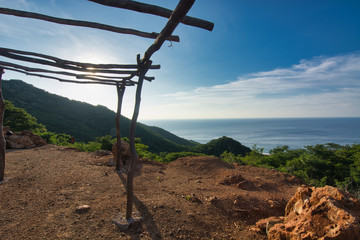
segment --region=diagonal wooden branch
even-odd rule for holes
[[[132,218],[133,190],[133,181],[135,169],[138,161],[135,145],[135,135],[136,125],[139,113],[141,98],[141,94],[144,77],[148,70],[151,63],[150,57],[151,57],[153,53],[160,49],[165,40],[167,36],[172,34],[176,27],[194,4],[195,0],[180,0],[179,4],[178,4],[163,30],[155,41],[153,45],[150,46],[144,55],[144,56],[140,61],[140,57],[138,54],[137,60],[139,67],[139,79],[137,85],[135,103],[134,110],[131,122],[129,135],[130,145],[131,159],[128,173],[127,178],[127,202],[126,219],[129,220]]]
[[[123,0],[87,0],[89,1],[108,6],[121,8],[135,11],[145,13],[151,14],[168,18],[172,15],[172,10],[157,6],[149,4],[139,2],[135,1]],[[201,28],[207,30],[212,31],[213,27],[214,27],[214,23],[200,19],[188,16],[185,16],[181,21],[183,24]]]
[[[135,35],[141,37],[155,39],[158,35],[158,33],[150,33],[144,32],[137,30],[125,28],[122,28],[104,24],[93,22],[78,20],[67,19],[54,17],[46,15],[18,10],[6,8],[0,8],[0,13],[3,14],[16,16],[21,17],[37,19],[46,21],[60,24],[76,26],[94,28],[118,33]],[[177,42],[181,41],[178,36],[169,36],[167,40]]]
[[[17,50],[16,49],[2,48],[0,46],[0,52],[11,53],[15,53],[21,55],[27,55],[52,60],[59,64],[59,66],[66,65],[72,65],[76,67],[87,68],[91,68],[118,69],[137,69],[139,65],[135,64],[100,64],[86,63],[67,60],[62,59],[52,56],[33,52]],[[160,69],[160,65],[152,65],[151,64],[150,69]]]
[[[167,37],[168,36],[172,34],[175,29],[184,17],[183,13],[186,12],[185,14],[189,11],[193,4],[194,4],[195,0],[181,0],[180,2],[169,19],[169,20],[166,25],[163,29],[160,34],[156,39],[154,43],[147,49],[141,62],[143,63],[149,60],[154,53],[159,50],[165,41]]]

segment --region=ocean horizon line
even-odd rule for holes
[[[173,118],[155,119],[157,118],[151,119],[140,119],[139,122],[144,121],[161,121],[184,120],[184,121],[188,120],[192,121],[197,120],[250,120],[255,119],[253,120],[258,120],[265,119],[263,120],[276,119],[283,119],[281,120],[288,119],[293,119],[291,120],[298,119],[353,119],[360,118],[360,116],[354,117],[355,116],[348,117],[344,117],[340,116],[342,117],[253,117],[233,118]]]

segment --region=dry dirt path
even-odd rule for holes
[[[266,239],[266,235],[249,230],[258,219],[275,215],[283,215],[285,205],[295,192],[300,182],[290,176],[276,171],[248,166],[231,166],[214,157],[203,157],[183,158],[166,165],[143,160],[142,174],[134,179],[135,190],[134,210],[139,211],[143,220],[124,232],[120,231],[111,221],[119,213],[125,213],[126,196],[124,184],[127,175],[120,175],[107,165],[112,155],[101,157],[91,153],[85,153],[69,148],[49,145],[38,148],[8,152],[6,156],[6,182],[0,184],[0,240],[19,239],[249,239],[253,240]],[[76,213],[76,207],[84,204],[90,205],[90,210],[83,213]]]

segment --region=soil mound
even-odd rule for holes
[[[167,168],[175,171],[179,173],[180,175],[183,174],[188,175],[186,174],[206,175],[213,174],[218,171],[224,169],[231,169],[234,167],[231,165],[226,163],[219,158],[218,157],[206,156],[197,156],[193,157],[183,157],[176,160],[167,165]]]

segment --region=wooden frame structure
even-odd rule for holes
[[[142,58],[137,54],[137,64],[100,64],[84,63],[66,60],[43,54],[0,47],[0,56],[7,58],[11,60],[16,60],[59,68],[62,70],[57,71],[40,68],[35,68],[13,63],[10,61],[0,61],[0,130],[2,133],[3,123],[3,118],[5,105],[2,97],[1,82],[3,71],[7,70],[19,72],[28,75],[46,78],[63,82],[82,84],[98,84],[116,86],[118,102],[116,121],[117,145],[116,170],[118,171],[122,168],[121,153],[121,140],[120,123],[121,109],[124,93],[127,86],[136,86],[136,93],[134,111],[132,116],[129,136],[131,156],[131,160],[127,174],[126,188],[127,196],[127,201],[126,220],[132,219],[133,193],[133,181],[135,169],[139,161],[135,147],[135,130],[140,108],[141,96],[142,88],[144,80],[151,81],[155,79],[146,75],[149,70],[156,69],[160,69],[160,65],[153,65],[150,59],[153,54],[158,51],[166,40],[179,42],[179,37],[171,35],[180,23],[204,29],[211,31],[215,27],[213,23],[204,20],[186,16],[186,15],[196,0],[180,0],[174,11],[165,8],[139,2],[135,1],[121,0],[87,0],[92,2],[107,6],[121,8],[168,18],[168,22],[160,33],[149,33],[92,22],[58,18],[41,14],[5,8],[0,8],[0,14],[6,14],[21,17],[38,19],[55,23],[76,26],[93,28],[120,33],[155,39],[154,43],[147,49]],[[0,182],[4,180],[5,158],[5,140],[2,134],[0,140]],[[133,79],[138,76],[138,81]]]

